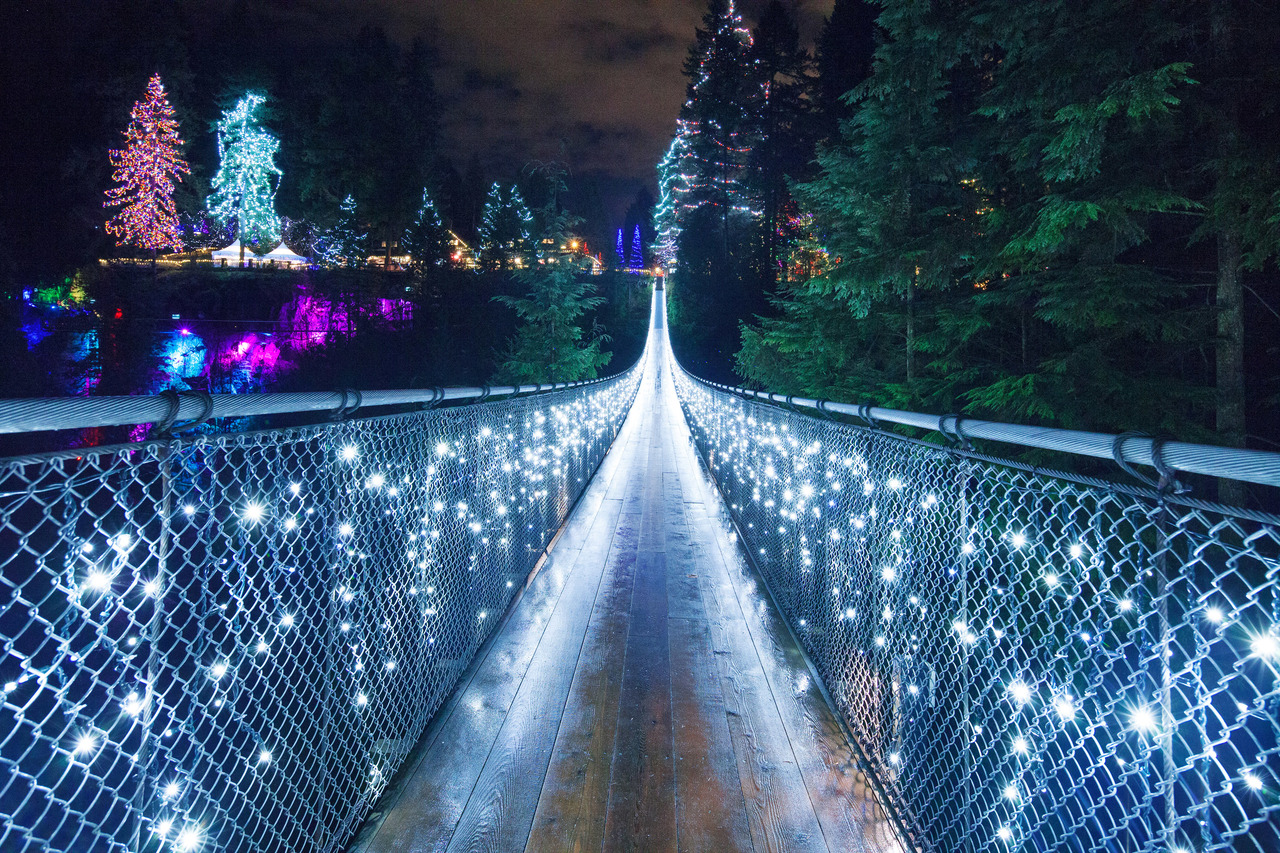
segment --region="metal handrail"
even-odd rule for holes
[[[352,400],[349,391],[236,394],[214,394],[203,400],[198,396],[180,395],[175,409],[174,397],[163,395],[50,398],[19,398],[0,400],[0,434],[75,429],[190,420],[309,412],[350,414],[354,409],[444,402],[555,391],[596,384],[616,377],[565,383],[362,391]],[[205,411],[209,399],[212,403],[211,411]]]
[[[955,415],[932,415],[866,405],[855,405],[754,390],[712,382],[696,376],[686,370],[686,374],[699,383],[719,390],[763,401],[882,422],[898,424],[961,436],[1118,461],[1273,486],[1280,486],[1280,453],[1173,441],[1161,441],[1157,438],[1137,434],[1117,435],[1095,432],[1004,423]]]

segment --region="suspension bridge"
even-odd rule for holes
[[[1189,473],[1280,487],[1280,454],[942,417],[726,388],[691,377],[671,354],[659,291],[644,356],[629,370],[605,380],[554,386],[262,395],[0,401],[0,432],[155,423],[150,441],[0,460],[0,680],[4,685],[0,754],[0,850],[29,851],[827,850],[836,851],[1274,851],[1280,847],[1280,516],[1207,502],[1178,482]],[[1114,460],[1114,480],[1056,471],[989,454],[1004,445]],[[207,419],[296,411],[332,415],[316,426],[192,435]],[[898,423],[943,436],[941,444],[892,432]],[[417,407],[402,414],[363,416],[376,406]]]

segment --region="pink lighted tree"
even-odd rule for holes
[[[106,231],[117,238],[117,245],[130,245],[156,252],[161,249],[182,250],[180,228],[173,199],[175,181],[191,171],[178,150],[183,143],[178,134],[178,125],[159,76],[155,75],[149,81],[145,98],[135,103],[128,128],[125,132],[126,146],[122,149],[108,152],[114,170],[111,179],[118,184],[106,191],[107,198],[104,207],[121,207],[106,224]]]

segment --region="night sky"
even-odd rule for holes
[[[555,159],[566,163],[576,175],[595,175],[614,206],[641,183],[655,183],[654,169],[672,136],[687,82],[680,70],[706,7],[706,0],[465,0],[459,1],[367,0],[358,3],[329,1],[344,14],[326,15],[323,2],[316,5],[316,20],[344,20],[356,8],[367,22],[380,24],[399,39],[425,35],[438,47],[440,66],[436,83],[445,104],[445,149],[461,162],[478,152],[487,169],[497,173],[533,161]],[[834,0],[800,0],[793,4],[805,39],[812,42]],[[747,0],[738,4],[749,25],[767,0]]]

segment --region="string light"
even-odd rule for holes
[[[109,151],[115,185],[106,191],[107,199],[103,206],[121,208],[106,224],[106,231],[117,238],[117,245],[130,245],[153,251],[165,249],[182,252],[181,229],[173,200],[174,184],[191,171],[179,151],[184,142],[178,135],[178,125],[160,78],[157,74],[149,79],[144,100],[137,101],[132,110],[130,123],[125,132],[125,149]]]
[[[208,211],[221,222],[235,222],[240,244],[276,242],[280,239],[281,224],[274,207],[276,187],[282,173],[273,161],[279,147],[279,140],[260,126],[259,110],[265,102],[265,95],[251,92],[242,97],[233,108],[224,112],[217,126],[220,167],[210,182],[213,191],[208,200]]]

